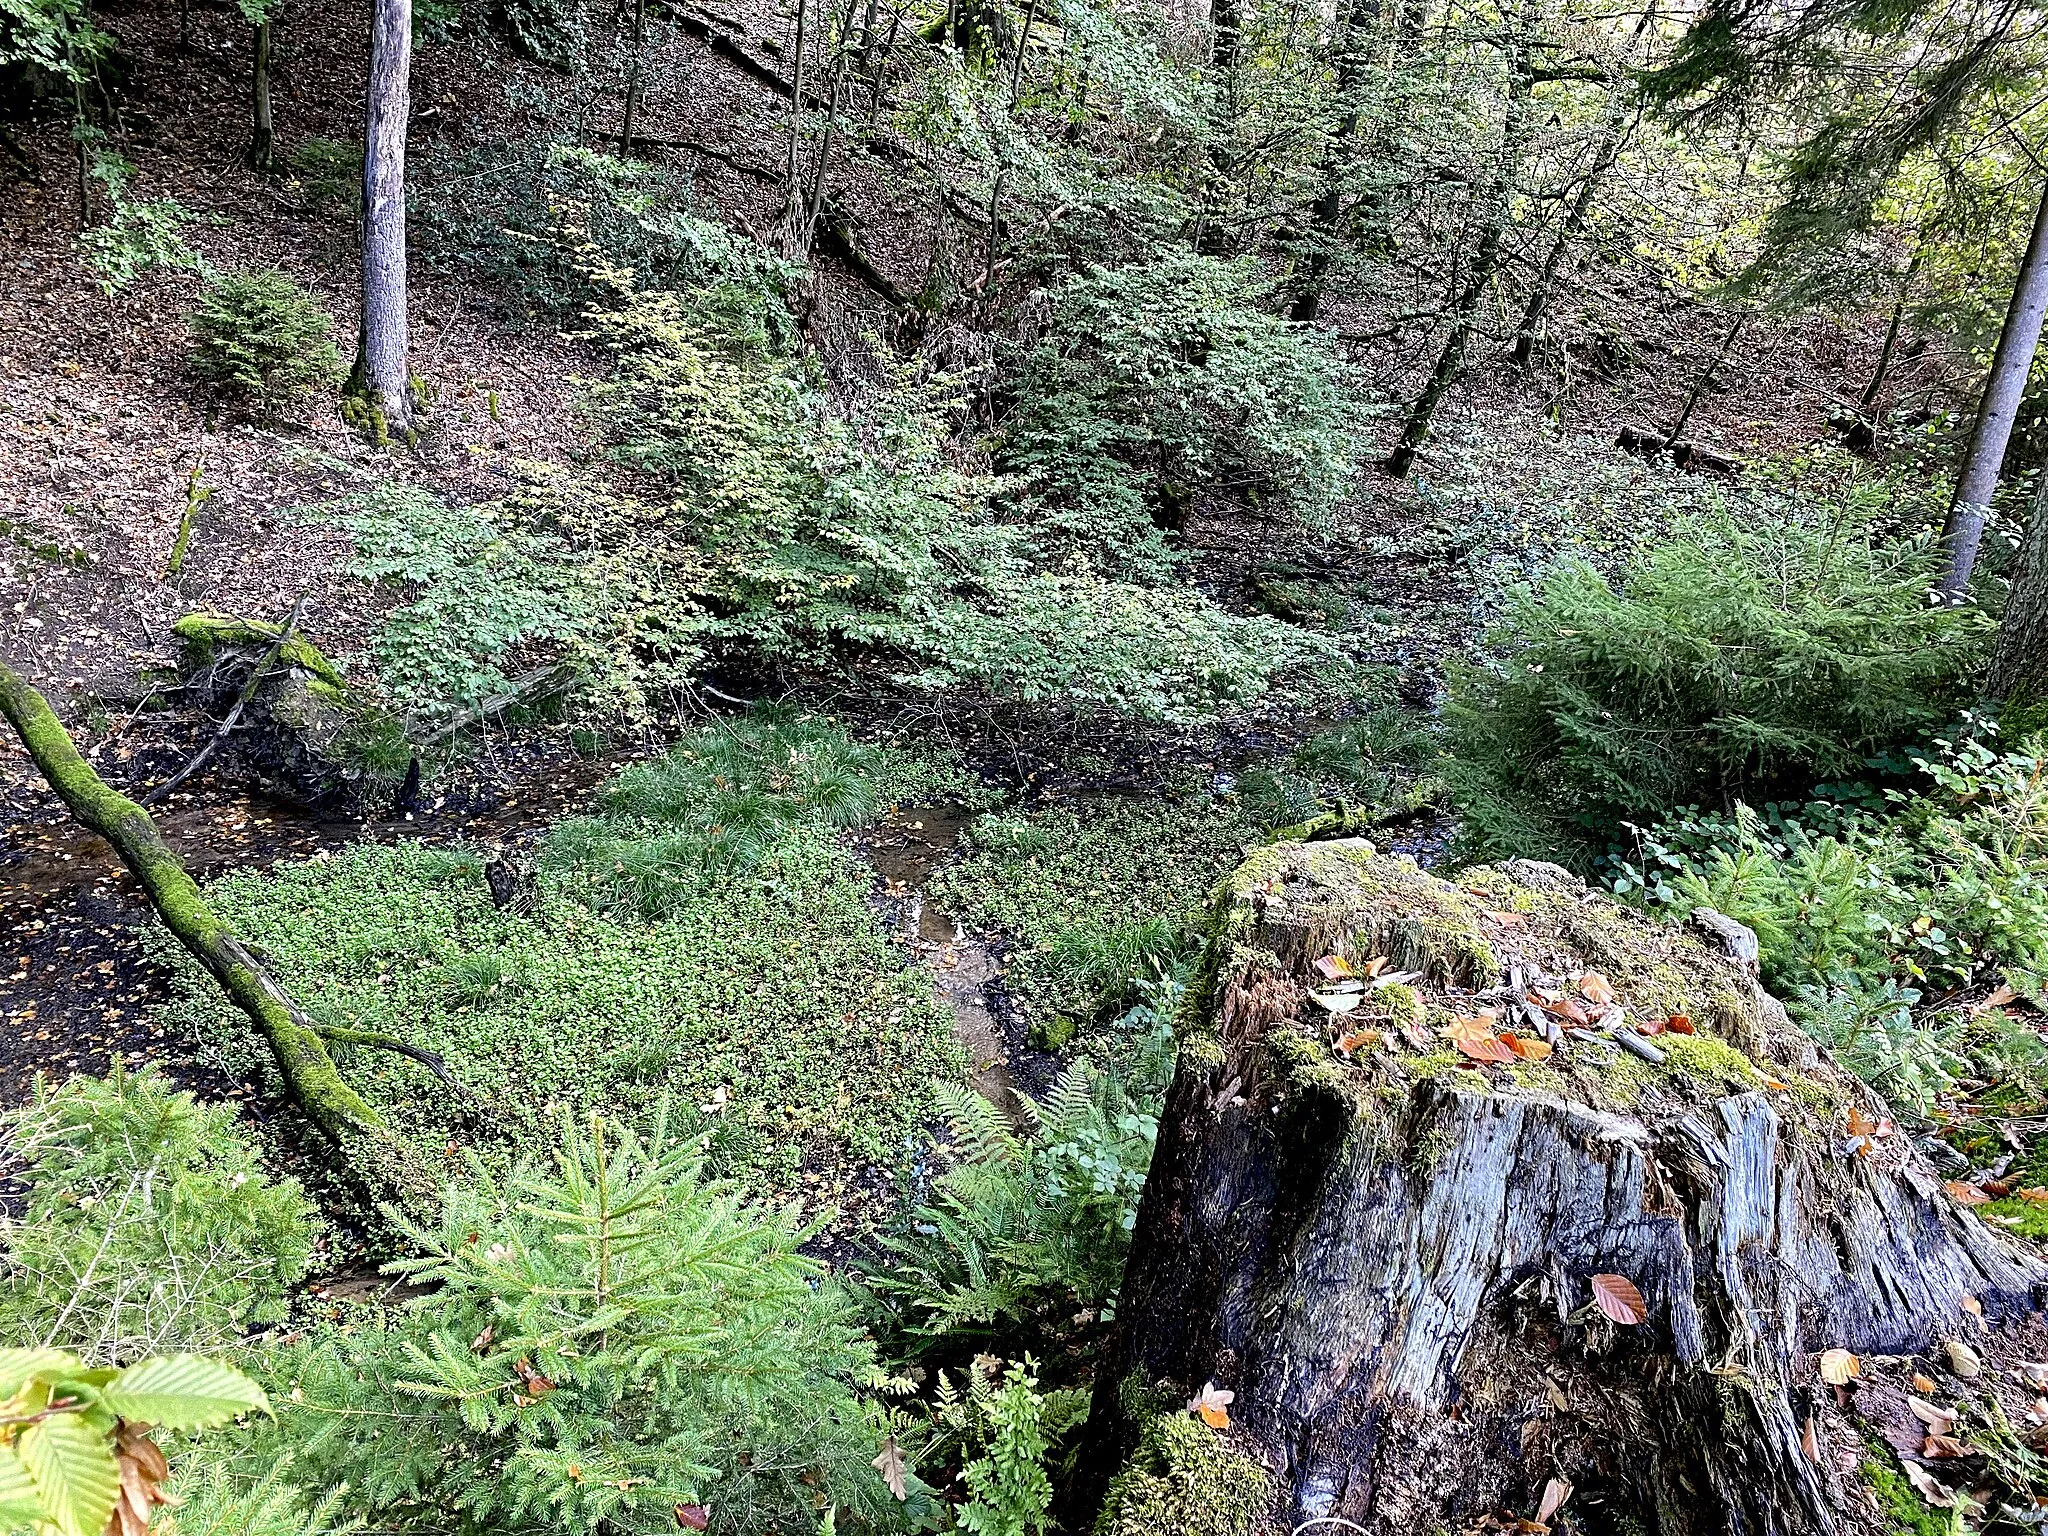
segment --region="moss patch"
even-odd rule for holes
[[[1138,1445],[1127,1465],[1112,1479],[1093,1536],[1247,1536],[1268,1498],[1268,1475],[1256,1461],[1232,1448],[1217,1432],[1186,1415],[1158,1414],[1144,1425]]]
[[[1156,961],[1186,949],[1195,917],[1218,878],[1239,861],[1256,830],[1236,805],[1193,795],[1177,802],[1102,795],[1017,815],[986,815],[971,829],[967,852],[933,879],[929,898],[973,929],[1002,932],[1014,941],[1007,984],[1021,1011],[1032,1023],[1062,1014],[1085,1019],[1120,1002],[1119,991]]]
[[[1950,1516],[1928,1505],[1912,1488],[1902,1473],[1883,1454],[1873,1450],[1861,1464],[1860,1473],[1877,1502],[1887,1530],[1894,1536],[1951,1536],[1955,1525]]]

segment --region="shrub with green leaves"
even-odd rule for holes
[[[160,269],[204,274],[208,269],[204,258],[184,237],[183,230],[201,217],[176,198],[145,199],[130,196],[136,169],[125,157],[104,148],[88,147],[90,175],[100,183],[111,206],[109,218],[78,236],[84,261],[102,292],[108,295],[125,292],[146,272]]]
[[[154,1507],[166,1500],[159,1487],[168,1470],[164,1454],[151,1437],[152,1430],[186,1431],[216,1428],[244,1414],[271,1411],[262,1388],[229,1363],[188,1355],[151,1358],[120,1368],[89,1366],[76,1355],[58,1348],[0,1348],[0,1401],[8,1404],[8,1435],[0,1440],[0,1529],[70,1536],[146,1536]]]
[[[1212,490],[1282,507],[1311,527],[1327,528],[1350,490],[1363,408],[1359,384],[1322,334],[1275,315],[1271,285],[1249,258],[1229,262],[1181,249],[1146,263],[1094,271],[1069,279],[1054,292],[1051,333],[1026,357],[1015,410],[1004,431],[1003,466],[1025,477],[1028,514],[1046,536],[1083,551],[1107,573],[1155,576],[1173,563],[1158,524],[1177,522],[1195,493]]]
[[[116,1363],[170,1351],[215,1351],[236,1343],[251,1329],[283,1318],[286,1293],[305,1273],[315,1234],[315,1213],[294,1181],[265,1175],[232,1107],[202,1105],[154,1073],[128,1075],[118,1070],[110,1080],[76,1079],[39,1097],[6,1128],[5,1155],[27,1169],[26,1205],[0,1238],[0,1337],[72,1344],[95,1363]]]
[[[1923,1000],[2001,976],[2030,998],[2048,989],[2048,793],[2043,743],[2034,739],[2002,752],[1980,736],[1940,741],[1919,763],[1919,788],[1761,811],[1740,805],[1732,815],[1676,817],[1641,836],[1638,860],[1621,863],[1613,883],[1620,892],[1678,912],[1705,905],[1747,924],[1758,934],[1764,980],[1786,1000],[1793,1017],[1901,1108],[1923,1111],[1973,1067],[1994,1081],[2043,1080],[2044,1053],[2030,1032],[2003,1027],[2001,1017],[1924,1012]]]
[[[189,321],[194,343],[193,366],[201,376],[259,404],[272,404],[325,387],[338,377],[339,356],[332,339],[332,319],[315,297],[287,274],[276,268],[259,268],[219,277],[205,287]]]
[[[1935,558],[1925,541],[1888,541],[1841,518],[1831,524],[1706,520],[1633,557],[1615,581],[1584,561],[1567,561],[1536,585],[1513,591],[1484,662],[1453,672],[1446,774],[1458,796],[1470,845],[1480,854],[1563,858],[1581,865],[1621,840],[1624,822],[1647,824],[1690,804],[1725,810],[1735,800],[1799,799],[1820,782],[1859,775],[1872,758],[1925,738],[1967,704],[1989,622],[1978,609],[1930,604]]]
[[[1053,1490],[1044,1465],[1049,1448],[1045,1426],[1044,1399],[1036,1392],[1037,1382],[1026,1363],[1012,1364],[1002,1385],[990,1395],[986,1410],[988,1437],[985,1452],[967,1463],[962,1475],[970,1496],[954,1513],[959,1528],[976,1536],[1041,1536],[1048,1529]]]
[[[279,1359],[272,1372],[286,1406],[281,1428],[313,1485],[347,1486],[346,1505],[387,1530],[434,1532],[467,1529],[664,1534],[706,1512],[720,1533],[815,1530],[822,1501],[851,1526],[880,1531],[917,1528],[933,1509],[923,1489],[899,1504],[873,1466],[885,1432],[882,1410],[864,1405],[856,1391],[884,1378],[842,1292],[798,1249],[816,1230],[701,1177],[696,1152],[672,1142],[658,1118],[645,1140],[601,1116],[564,1116],[553,1163],[533,1159],[501,1181],[482,1168],[447,1190],[438,1224],[408,1229],[418,1254],[391,1267],[432,1292],[380,1319],[356,1319]]]

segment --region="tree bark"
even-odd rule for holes
[[[1362,119],[1357,98],[1363,84],[1366,63],[1365,42],[1377,28],[1380,14],[1379,0],[1345,0],[1337,13],[1335,86],[1340,108],[1339,119],[1321,167],[1322,186],[1311,212],[1311,242],[1305,266],[1289,310],[1290,318],[1305,325],[1316,321],[1342,225],[1344,175]]]
[[[2030,374],[2048,305],[2048,186],[2044,188],[1997,345],[1973,432],[1961,467],[1943,535],[1948,564],[1937,591],[1948,601],[1960,600],[1974,572],[1985,519],[1998,484],[2005,453]]]
[[[270,175],[274,165],[274,130],[272,112],[270,66],[272,46],[272,20],[266,15],[253,26],[251,86],[252,94],[252,134],[249,152],[249,164],[260,175]]]
[[[1812,1351],[1911,1354],[1964,1334],[1967,1297],[1992,1328],[2033,1311],[2048,1293],[2048,1266],[1957,1206],[1906,1136],[1886,1135],[1864,1156],[1843,1143],[1849,1109],[1883,1114],[1866,1090],[1822,1057],[1753,979],[1717,913],[1684,930],[1650,922],[1552,866],[1522,862],[1440,880],[1357,840],[1280,846],[1257,853],[1219,893],[1202,980],[1188,1017],[1077,1473],[1076,1508],[1092,1507],[1145,1427],[1209,1385],[1235,1393],[1226,1445],[1264,1475],[1266,1531],[1336,1519],[1369,1536],[1470,1529],[1534,1507],[1549,1477],[1578,1484],[1574,1509],[1613,1513],[1589,1528],[1677,1536],[1816,1536],[1865,1524],[1840,1504],[1840,1458],[1863,1444],[1820,1382]],[[1532,984],[1570,988],[1588,969],[1599,969],[1633,1020],[1686,1010],[1697,1033],[1647,1038],[1564,1026],[1522,999]],[[1448,1051],[1437,1026],[1487,1008],[1527,1046],[1551,1034],[1550,1057],[1485,1066]],[[1327,953],[1422,975],[1334,1016],[1315,1003]],[[1604,1320],[1590,1303],[1593,1277],[1619,1275],[1639,1288],[1646,1312],[1631,1327]]]
[[[2033,704],[2048,696],[2048,478],[2044,478],[2034,497],[2023,541],[2014,569],[1986,690],[1987,696],[2011,704]]]
[[[633,154],[634,129],[639,110],[642,86],[645,8],[646,0],[634,0],[633,7],[629,65],[627,82],[622,112],[621,155],[629,157]]]
[[[365,1136],[388,1140],[381,1119],[341,1078],[314,1025],[214,913],[182,864],[164,843],[148,811],[109,787],[82,757],[43,696],[12,669],[0,663],[0,712],[21,738],[33,762],[78,821],[111,844],[171,933],[249,1018],[268,1045],[289,1093],[321,1131],[341,1144]]]
[[[374,0],[367,85],[363,175],[362,304],[359,351],[347,392],[365,405],[370,429],[380,439],[408,434],[416,422],[408,356],[405,160],[410,88],[411,0]]]
[[[1517,330],[1512,359],[1516,367],[1527,370],[1533,361],[1534,353],[1563,262],[1585,229],[1602,182],[1617,162],[1627,133],[1620,115],[1611,113],[1593,161],[1575,194],[1537,278],[1528,295]]]
[[[1509,58],[1510,80],[1499,171],[1473,265],[1453,307],[1450,333],[1424,388],[1409,410],[1400,439],[1383,467],[1390,476],[1404,478],[1432,431],[1435,413],[1462,368],[1483,303],[1499,269],[1513,209],[1513,195],[1528,129],[1533,81],[1524,19],[1518,10],[1510,20]]]

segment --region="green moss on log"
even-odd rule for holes
[[[245,647],[265,652],[277,644],[285,628],[277,623],[195,610],[174,622],[173,631],[186,645],[190,659],[199,665],[212,659],[220,650]],[[280,660],[305,672],[336,695],[345,690],[346,682],[339,670],[305,636],[295,633],[280,649]]]
[[[1094,1536],[1248,1536],[1269,1498],[1269,1474],[1254,1460],[1233,1448],[1223,1436],[1189,1415],[1161,1413],[1151,1418],[1141,1430],[1139,1443],[1125,1467],[1111,1480],[1105,1502],[1094,1528]]]
[[[43,696],[10,668],[0,664],[0,711],[19,735],[40,772],[82,825],[104,837],[115,849],[173,935],[216,980],[265,1037],[289,1091],[321,1129],[340,1142],[382,1130],[380,1119],[341,1077],[321,1040],[288,998],[217,918],[188,872],[164,843],[148,811],[106,784],[82,756]]]

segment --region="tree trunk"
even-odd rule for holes
[[[631,157],[635,125],[641,100],[644,36],[645,0],[634,0],[628,75],[623,106],[620,142],[622,156]]]
[[[2017,558],[1986,689],[1987,696],[2013,704],[2034,704],[2048,697],[2048,478],[2044,478],[2035,495],[2020,552]]]
[[[249,164],[260,175],[270,175],[274,164],[274,131],[272,113],[270,65],[272,45],[272,21],[267,15],[253,26],[251,83],[252,91],[252,134],[249,152]]]
[[[363,404],[367,425],[378,439],[409,434],[416,421],[408,356],[405,158],[410,89],[411,0],[374,0],[367,85],[363,175],[362,306],[359,353],[346,391]]]
[[[1673,426],[1661,445],[1668,452],[1679,443],[1695,412],[1698,404],[1719,368],[1726,359],[1747,323],[1751,312],[1744,310],[1738,312],[1715,355],[1697,374]]]
[[[1290,319],[1308,325],[1316,320],[1342,226],[1344,176],[1361,121],[1358,99],[1365,73],[1365,45],[1379,22],[1379,0],[1346,0],[1339,8],[1335,25],[1335,83],[1340,116],[1321,167],[1322,186],[1311,212],[1311,241],[1307,260],[1289,310]]]
[[[379,1116],[341,1079],[315,1027],[213,912],[180,861],[163,842],[147,810],[110,788],[81,756],[42,695],[11,669],[0,663],[0,712],[20,737],[35,764],[78,822],[109,841],[173,936],[216,981],[264,1037],[289,1092],[323,1133],[342,1143],[363,1135],[385,1136]]]
[[[1559,273],[1568,254],[1585,229],[1600,186],[1618,160],[1627,133],[1619,113],[1611,113],[1593,161],[1578,188],[1538,276],[1527,297],[1511,357],[1517,368],[1529,369]]]
[[[1487,1527],[1534,1506],[1550,1477],[1574,1483],[1580,1528],[1661,1536],[1789,1536],[1865,1526],[1842,1507],[1841,1471],[1867,1454],[1820,1381],[1812,1351],[1908,1355],[1975,1328],[1966,1297],[1991,1327],[2034,1310],[2048,1293],[2048,1267],[1956,1205],[1904,1135],[1882,1133],[1864,1156],[1843,1141],[1849,1110],[1882,1112],[1867,1091],[1818,1054],[1732,952],[1749,931],[1703,912],[1694,931],[1649,922],[1550,865],[1520,862],[1443,881],[1356,841],[1282,845],[1254,855],[1218,896],[1208,956],[1166,1105],[1074,1489],[1079,1507],[1110,1491],[1104,1529],[1133,1530],[1119,1459],[1206,1385],[1235,1394],[1221,1445],[1264,1486],[1260,1531],[1338,1520],[1369,1536]],[[1536,986],[1569,993],[1596,968],[1635,1021],[1685,1012],[1695,1033],[1644,1038],[1619,1020],[1570,1030],[1522,999]],[[1362,974],[1371,958],[1419,976],[1334,1015],[1315,1003],[1333,952]],[[1521,1045],[1506,1065],[1483,1065],[1445,1047],[1453,1017],[1494,1043],[1510,1028]],[[1645,1311],[1628,1327],[1590,1306],[1594,1277],[1620,1276],[1639,1289]]]
[[[1408,413],[1401,436],[1385,465],[1387,474],[1403,479],[1432,432],[1435,414],[1464,363],[1483,303],[1498,271],[1513,210],[1513,195],[1528,129],[1533,82],[1524,20],[1518,12],[1510,20],[1509,60],[1510,80],[1499,171],[1481,238],[1468,277],[1453,306],[1451,330],[1430,377]]]
[[[2018,272],[1973,431],[1959,474],[1943,537],[1948,566],[1937,590],[1947,600],[1960,600],[1973,574],[1985,519],[1997,487],[2005,453],[2029,376],[2048,306],[2048,187],[2044,187],[2023,261]]]

